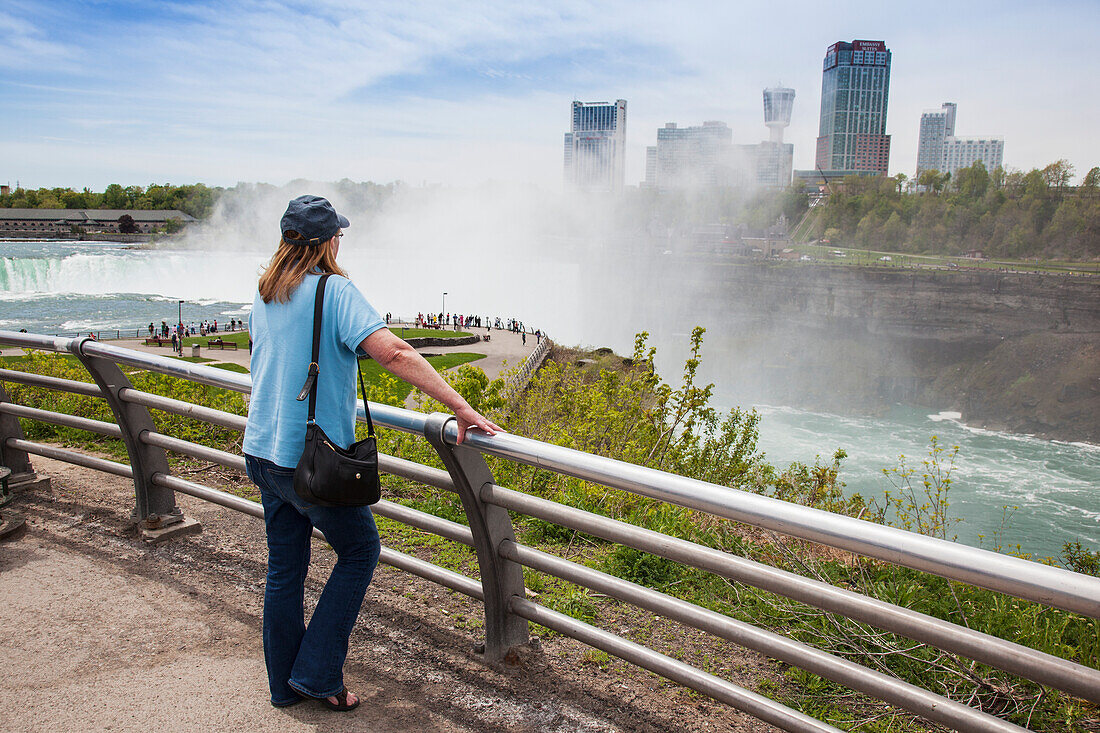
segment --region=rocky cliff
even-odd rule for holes
[[[741,263],[667,258],[662,267],[640,262],[627,266],[647,297],[632,305],[643,312],[658,347],[683,342],[683,332],[697,323],[708,327],[703,375],[738,402],[756,401],[843,412],[873,412],[896,402],[960,412],[967,423],[1064,439],[1100,442],[1100,277],[984,271],[961,271]]]

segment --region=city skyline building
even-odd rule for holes
[[[1003,166],[1003,159],[1004,139],[997,137],[952,137],[945,140],[942,172],[947,173],[953,176],[960,169],[969,167],[980,160],[986,169],[991,172],[995,169]]]
[[[796,95],[794,89],[783,87],[771,87],[763,89],[763,98],[765,123],[770,132],[769,140],[760,143],[753,152],[755,171],[755,181],[758,185],[771,188],[785,188],[791,184],[793,169],[793,144],[783,142],[783,131],[790,123],[793,111],[793,103]]]
[[[916,178],[925,170],[933,170],[954,175],[959,169],[968,167],[980,160],[989,172],[1003,165],[1003,138],[990,136],[976,137],[959,137],[954,134],[957,114],[957,103],[944,102],[939,110],[926,110],[921,117]]]
[[[702,126],[678,127],[677,123],[669,122],[657,130],[657,145],[647,148],[646,186],[656,188],[662,191],[711,186],[728,183],[725,171],[732,146],[732,130],[722,121],[705,121]],[[652,149],[652,166],[650,149]]]
[[[567,190],[595,192],[622,192],[625,170],[626,100],[619,99],[614,103],[573,101],[571,109],[571,131],[564,135],[564,183]]]
[[[815,160],[816,167],[827,175],[884,175],[888,172],[891,139],[886,130],[892,55],[884,41],[855,40],[851,42],[839,41],[829,47],[824,58],[819,128]]]
[[[939,110],[931,109],[924,111],[921,116],[918,145],[917,165],[916,176],[924,170],[941,170],[944,154],[944,144],[947,138],[954,136],[955,121],[957,112],[957,104],[950,102],[944,102]]]
[[[646,146],[645,177],[642,183],[642,187],[651,188],[656,187],[657,153],[657,146]]]
[[[793,145],[783,142],[783,130],[790,124],[795,96],[794,88],[772,87],[763,90],[764,120],[770,131],[770,139],[756,144],[733,144],[731,129],[722,121],[706,121],[700,126],[679,127],[677,123],[669,122],[657,130],[657,144],[646,148],[645,178],[640,186],[665,191],[690,188],[738,185],[757,185],[772,188],[784,188],[791,184],[793,163]]]
[[[763,89],[763,97],[765,124],[770,128],[770,142],[783,143],[783,130],[790,125],[793,109],[793,103],[796,95],[794,89],[783,87],[771,87]]]
[[[770,188],[786,188],[791,184],[793,169],[793,144],[768,140],[754,145],[741,146],[749,158],[753,162],[755,183],[760,186]]]

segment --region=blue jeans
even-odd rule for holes
[[[299,701],[299,693],[311,697],[330,697],[343,690],[343,665],[347,654],[349,638],[379,557],[381,541],[369,507],[323,507],[304,503],[293,490],[293,470],[246,454],[247,475],[261,490],[269,554],[263,613],[263,640],[272,704],[281,707]],[[304,619],[304,586],[310,559],[312,528],[319,529],[337,554],[337,562],[324,588],[307,628]]]

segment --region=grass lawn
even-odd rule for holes
[[[221,332],[214,334],[210,334],[204,337],[200,336],[184,336],[184,348],[197,343],[201,348],[207,348],[207,342],[216,339],[237,344],[240,349],[248,349],[248,332],[244,331],[237,331],[235,332]]]
[[[427,357],[427,361],[438,371],[443,371],[457,366],[484,358],[483,354],[460,352]],[[373,360],[365,360],[359,362],[360,370],[365,382],[369,383],[376,382],[380,374],[384,372],[381,366]],[[397,379],[397,383],[391,393],[399,402],[403,402],[412,391],[412,385]]]
[[[249,370],[245,367],[241,365],[233,363],[218,363],[212,365],[213,367],[239,373],[249,373]]]
[[[816,243],[790,245],[795,252],[813,257],[816,264],[850,265],[872,265],[882,267],[957,269],[973,270],[978,269],[996,270],[1005,269],[1013,271],[1086,274],[1100,272],[1100,264],[1075,262],[1036,260],[986,259],[980,260],[951,255],[934,255],[860,249]],[[833,252],[843,253],[838,255]]]
[[[438,371],[443,371],[463,364],[472,362],[482,359],[485,355],[475,353],[460,352],[427,357],[427,361]],[[359,362],[361,372],[365,381],[369,383],[378,381],[378,376],[384,371],[378,363],[369,359],[364,359]],[[403,402],[412,390],[412,385],[398,379],[396,387],[392,392],[395,398]],[[218,363],[211,366],[233,372],[244,373],[250,373],[246,367],[232,363]],[[211,362],[215,359],[185,357],[181,360],[192,362]],[[19,360],[26,357],[5,357],[5,359]],[[67,358],[75,359],[75,357],[69,356]]]
[[[408,328],[395,325],[390,330],[403,339],[426,337],[453,338],[464,337],[474,335],[468,332],[440,329]]]

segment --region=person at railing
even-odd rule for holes
[[[269,562],[264,601],[263,638],[272,705],[289,706],[306,697],[319,699],[332,710],[353,710],[360,702],[344,685],[342,672],[351,632],[380,553],[379,536],[369,507],[347,508],[325,507],[304,503],[293,490],[293,473],[304,447],[308,404],[296,398],[311,364],[315,291],[321,273],[331,273],[324,295],[315,421],[331,439],[346,448],[355,438],[357,353],[367,353],[383,367],[446,405],[456,415],[459,443],[472,427],[494,435],[500,428],[477,412],[409,345],[386,328],[382,318],[336,263],[344,228],[350,225],[323,197],[301,196],[291,201],[281,220],[281,240],[259,283],[249,321],[250,336],[254,341],[251,361],[252,391],[243,447],[248,475],[260,487],[269,549]],[[304,584],[309,563],[311,532],[316,526],[339,556],[307,627],[304,622]]]

